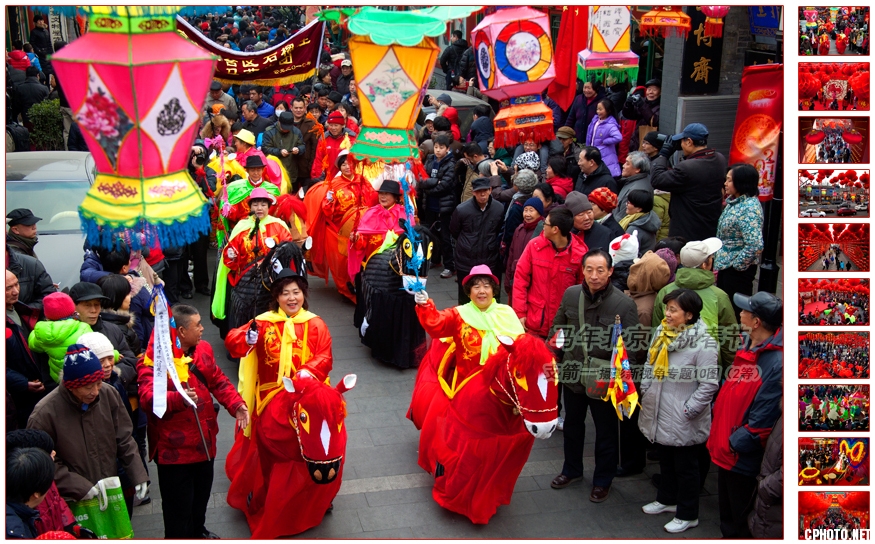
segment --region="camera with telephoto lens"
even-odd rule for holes
[[[204,166],[207,161],[207,157],[206,150],[201,147],[197,146],[192,149],[192,150],[190,159],[195,166],[199,168]]]

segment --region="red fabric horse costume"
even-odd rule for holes
[[[346,409],[342,394],[355,386],[356,375],[347,375],[335,389],[309,375],[303,374],[299,377],[283,379],[285,389],[274,397],[261,414],[258,428],[253,426],[251,437],[246,440],[239,431],[235,445],[241,441],[254,441],[246,450],[245,463],[233,463],[237,474],[227,474],[232,481],[228,496],[228,503],[246,514],[253,539],[269,539],[301,533],[320,524],[341,486],[343,466],[347,437],[345,423]]]
[[[471,375],[467,383],[449,401],[444,394],[436,394],[425,412],[420,443],[420,465],[436,477],[432,496],[444,508],[465,515],[474,523],[486,524],[500,505],[510,503],[514,487],[536,438],[548,438],[555,429],[557,421],[558,379],[554,357],[539,338],[526,334],[518,337],[512,345],[504,345]],[[416,387],[432,382],[435,369],[421,367]],[[411,413],[418,407],[411,405]]]

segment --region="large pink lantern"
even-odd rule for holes
[[[209,229],[209,217],[204,196],[191,179],[187,168],[202,109],[216,62],[212,56],[175,33],[175,7],[95,7],[89,7],[90,31],[51,57],[52,62],[76,120],[94,158],[98,174],[79,211],[89,243],[108,247],[114,243],[119,232],[128,229],[146,232],[147,239],[158,237],[163,246],[180,246],[194,241]]]
[[[508,107],[503,107],[494,120],[496,147],[515,146],[524,139],[531,138],[538,142],[554,139],[552,111],[543,102],[540,95],[555,78],[552,41],[550,35],[549,18],[544,12],[526,7],[498,9],[495,13],[485,17],[472,31],[471,36],[476,58],[477,71],[481,90],[484,94],[496,100],[509,102]]]

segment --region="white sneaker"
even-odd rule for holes
[[[680,533],[690,528],[697,527],[698,525],[698,520],[693,520],[689,521],[685,520],[681,520],[674,518],[671,522],[667,523],[664,527],[665,530],[670,533]]]
[[[654,501],[642,507],[642,511],[646,514],[657,514],[667,512],[671,513],[675,513],[677,509],[676,505],[665,505],[657,501]]]
[[[558,419],[556,429],[559,431],[564,431],[564,418],[560,416]]]

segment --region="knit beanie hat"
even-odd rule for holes
[[[620,262],[629,261],[633,260],[638,256],[639,246],[637,231],[635,231],[631,234],[627,233],[614,239],[609,246],[609,253],[613,260],[614,265]]]
[[[513,166],[517,166],[520,170],[524,169],[537,170],[540,168],[540,156],[535,152],[531,151],[529,152],[525,152],[521,154],[513,160]]]
[[[538,179],[536,175],[532,170],[524,169],[516,173],[513,182],[518,189],[520,193],[528,194],[532,194],[538,182]]]
[[[670,272],[670,276],[669,283],[675,282],[675,273],[677,269],[678,265],[677,257],[671,249],[667,248],[661,248],[655,252],[658,256],[665,260],[669,267]]]
[[[573,215],[577,215],[585,211],[592,210],[592,205],[585,194],[575,191],[570,191],[566,197],[565,202],[565,206],[571,211]]]
[[[68,347],[67,352],[65,356],[63,370],[63,384],[68,390],[85,386],[102,381],[104,373],[100,362],[97,356],[89,349],[85,346],[80,344],[73,344]]]
[[[99,359],[109,356],[114,356],[115,350],[112,344],[106,336],[99,332],[92,332],[81,335],[77,340],[77,344],[83,345],[90,350]]]
[[[74,317],[76,311],[74,301],[67,293],[59,292],[54,292],[44,297],[43,302],[44,313],[47,320],[52,321],[57,321],[69,318]]]
[[[533,197],[526,200],[523,207],[527,207],[532,206],[537,212],[538,210],[539,215],[543,216],[544,214],[543,202],[539,198]]]
[[[596,205],[605,212],[610,212],[616,208],[618,202],[617,195],[606,187],[601,187],[591,191],[588,197],[591,203]]]

